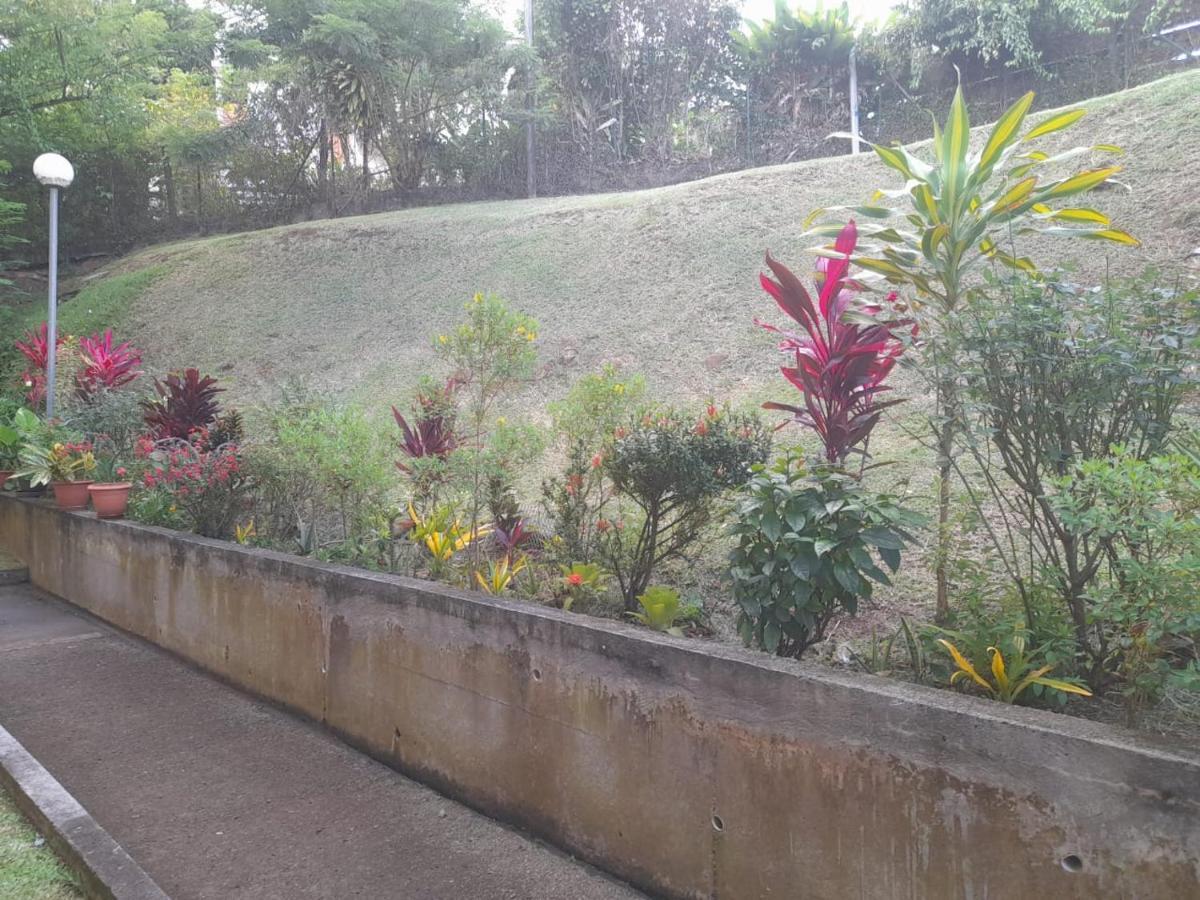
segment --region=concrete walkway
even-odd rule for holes
[[[635,891],[411,781],[335,740],[314,726],[230,688],[149,645],[122,634],[27,585],[0,586],[0,722],[55,776],[173,899],[282,898],[378,898],[480,900],[581,900],[641,897]]]

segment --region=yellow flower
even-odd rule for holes
[[[449,339],[447,335],[443,334],[439,335],[437,339],[440,344],[444,345],[448,343]]]
[[[625,392],[625,385],[621,383],[613,384],[613,393],[620,395]]]

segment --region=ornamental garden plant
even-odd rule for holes
[[[772,316],[752,282],[735,299],[776,344],[745,364],[781,392],[757,408],[733,395],[670,402],[638,372],[609,360],[581,373],[544,414],[531,399],[543,393],[542,325],[493,293],[467,297],[456,325],[433,337],[434,363],[408,391],[351,402],[293,383],[248,409],[228,409],[226,385],[197,367],[145,374],[140,351],[106,330],[47,347],[44,327],[17,341],[24,372],[0,410],[0,473],[11,471],[6,490],[100,478],[129,485],[129,515],[143,522],[376,570],[429,578],[508,602],[543,604],[573,614],[602,615],[673,637],[722,636],[779,657],[817,659],[1005,702],[1110,715],[1143,727],[1165,709],[1200,720],[1200,603],[1194,588],[1200,557],[1200,438],[1196,438],[1200,296],[1191,283],[1154,276],[1104,280],[1060,273],[1021,254],[1028,231],[1136,248],[1137,241],[1078,198],[1114,178],[1115,164],[1076,165],[1119,155],[1105,144],[1050,156],[1038,141],[1080,121],[1076,111],[1028,126],[1032,97],[1024,97],[972,145],[966,104],[960,93],[926,156],[898,147],[876,147],[878,159],[905,180],[858,205],[820,210],[806,233],[818,241],[808,264],[767,255],[758,286],[775,302]],[[57,352],[66,385],[58,421],[39,418],[48,352]],[[904,429],[915,436],[916,456],[935,476],[927,490],[885,437]],[[888,631],[847,637],[864,609]],[[898,624],[885,618],[896,601],[909,604]]]

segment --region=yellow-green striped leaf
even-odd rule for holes
[[[1063,129],[1071,125],[1083,117],[1086,113],[1085,109],[1069,110],[1051,118],[1032,129],[1022,139],[1027,142]]]
[[[1121,166],[1112,166],[1106,168],[1082,172],[1055,184],[1051,186],[1044,196],[1046,199],[1071,195],[1085,192],[1094,188],[1108,179],[1121,170]]]
[[[915,177],[904,158],[900,153],[891,148],[876,145],[874,149],[876,153],[887,166],[901,173],[907,179],[911,180]]]
[[[1051,211],[1049,218],[1060,221],[1071,222],[1083,224],[1096,224],[1106,226],[1111,224],[1110,217],[1096,210],[1087,208],[1065,208]]]
[[[1032,193],[1037,183],[1037,176],[1032,176],[1019,182],[1012,187],[1003,195],[997,199],[993,207],[993,212],[1003,212],[1014,206],[1018,205]]]
[[[944,190],[950,210],[956,208],[957,200],[962,187],[970,134],[969,118],[960,85],[956,90],[942,137],[943,145],[942,164],[945,175]]]
[[[1013,141],[1034,99],[1035,93],[1030,91],[1010,107],[995,125],[981,154],[979,163],[980,169],[989,171],[995,165],[1001,154]]]

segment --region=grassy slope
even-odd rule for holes
[[[152,267],[156,276],[123,311],[122,333],[145,347],[155,368],[191,363],[224,374],[233,400],[262,397],[270,384],[305,375],[321,386],[380,405],[399,399],[432,359],[431,338],[454,323],[474,290],[496,291],[541,321],[544,373],[532,396],[557,397],[578,374],[611,359],[647,373],[654,394],[668,397],[759,396],[775,375],[767,338],[750,321],[774,310],[755,282],[765,248],[802,270],[810,264],[799,225],[811,208],[865,200],[875,186],[891,184],[881,164],[867,154],[747,171],[667,188],[631,193],[438,207],[313,223],[152,248],[126,260],[121,269]],[[1128,150],[1122,179],[1132,190],[1107,190],[1093,199],[1145,242],[1138,251],[1061,239],[1043,239],[1030,248],[1039,260],[1074,262],[1098,278],[1107,264],[1125,272],[1179,260],[1200,243],[1200,210],[1194,198],[1200,180],[1200,121],[1193,115],[1200,95],[1200,72],[1191,72],[1090,102],[1090,113],[1060,144],[1116,142]]]

